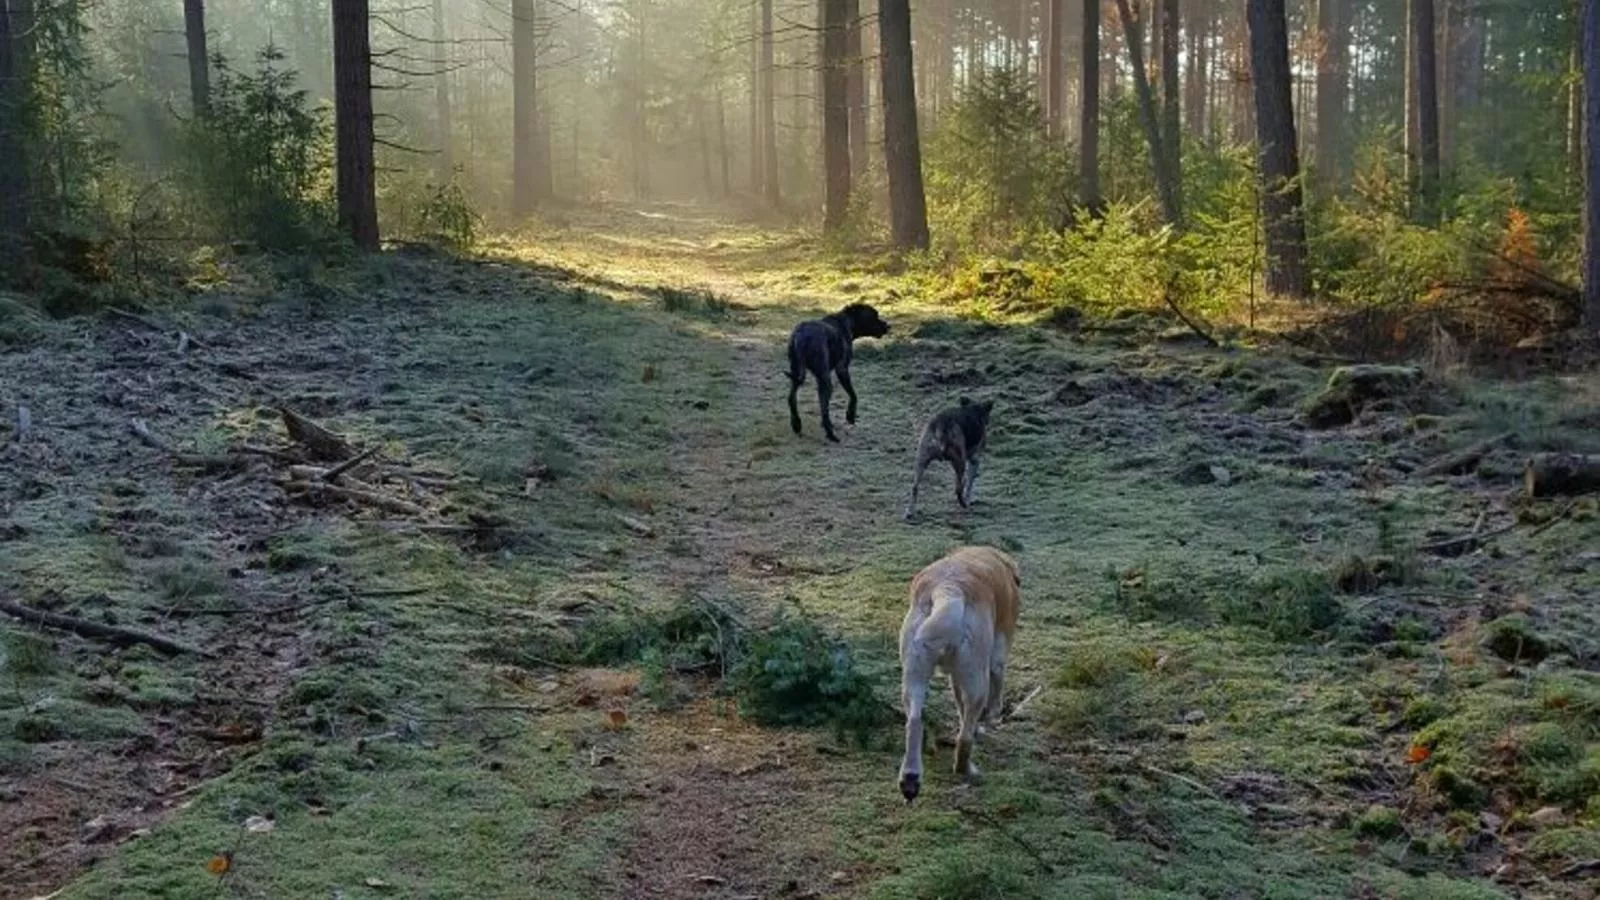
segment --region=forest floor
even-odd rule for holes
[[[1600,449],[1600,386],[1591,375],[1496,381],[1440,372],[1337,429],[1304,428],[1298,406],[1328,381],[1328,365],[1174,340],[1166,322],[1138,315],[1072,331],[962,319],[872,271],[843,271],[804,238],[668,211],[591,213],[466,259],[400,252],[327,271],[224,259],[184,305],[65,323],[0,326],[0,374],[0,408],[30,407],[28,434],[0,430],[0,600],[174,637],[209,654],[168,654],[0,621],[0,896],[125,897],[1117,897],[1593,897],[1600,882],[1600,521],[1593,498],[1521,500],[1520,459],[1536,449]],[[633,663],[600,670],[541,664],[535,650],[604,618],[692,601],[733,610],[752,627],[795,605],[848,640],[889,703],[898,699],[894,641],[914,571],[961,542],[997,543],[1021,560],[1025,605],[1008,694],[1023,706],[978,749],[985,782],[965,788],[948,775],[949,747],[933,747],[922,799],[907,808],[894,786],[900,729],[890,721],[864,750],[824,730],[762,729],[739,717],[712,678]],[[859,296],[880,304],[895,330],[857,349],[860,422],[825,444],[808,385],[802,438],[787,430],[783,340],[794,321]],[[919,425],[962,393],[997,399],[990,455],[971,511],[956,509],[948,471],[931,471],[916,520],[900,519]],[[393,499],[386,507],[285,490],[294,452],[277,407],[287,406],[382,454],[357,474]],[[1509,435],[1464,475],[1419,476],[1420,466],[1501,432]],[[135,418],[178,457],[132,434]]]

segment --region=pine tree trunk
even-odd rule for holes
[[[1441,170],[1439,136],[1438,72],[1436,50],[1436,34],[1434,14],[1434,0],[1413,0],[1416,19],[1416,46],[1417,64],[1418,144],[1420,172],[1419,217],[1424,224],[1438,225],[1441,209]]]
[[[908,0],[879,0],[879,18],[882,94],[884,109],[886,171],[889,185],[892,239],[895,246],[904,249],[927,249],[929,238],[918,130],[910,6]]]
[[[1237,40],[1234,46],[1234,69],[1230,102],[1232,109],[1232,135],[1234,144],[1243,145],[1251,142],[1257,127],[1255,120],[1255,103],[1253,90],[1254,76],[1251,67],[1252,52],[1250,35],[1247,23],[1240,23],[1236,30]]]
[[[760,18],[758,7],[752,5],[749,69],[748,116],[749,176],[751,197],[759,196],[762,189],[761,117]]]
[[[336,188],[338,215],[342,227],[360,250],[375,251],[380,247],[375,194],[374,124],[372,101],[369,6],[367,0],[332,0],[334,50],[337,180]]]
[[[1571,52],[1568,93],[1567,126],[1567,150],[1571,175],[1576,182],[1583,178],[1584,150],[1584,127],[1583,74],[1581,42],[1582,38],[1580,34]]]
[[[1418,33],[1417,0],[1405,0],[1405,54],[1404,93],[1403,172],[1408,204],[1414,208],[1419,184],[1420,142],[1421,138],[1418,102],[1419,92],[1417,57],[1418,43]]]
[[[1181,75],[1180,68],[1181,25],[1179,0],[1161,0],[1158,9],[1162,83],[1162,142],[1166,156],[1167,176],[1172,182],[1180,223],[1182,219],[1183,188],[1182,165]]]
[[[845,0],[847,24],[845,53],[846,57],[846,101],[848,109],[849,149],[851,178],[854,189],[859,189],[864,181],[869,163],[867,132],[868,110],[866,93],[867,89],[863,56],[862,25],[859,0]]]
[[[204,0],[184,0],[185,30],[193,112],[197,118],[206,116],[209,108],[209,58],[207,50],[206,22]]]
[[[1584,0],[1582,9],[1586,137],[1585,142],[1586,197],[1585,281],[1585,319],[1591,329],[1600,332],[1600,0]]]
[[[1176,227],[1182,226],[1181,191],[1170,168],[1171,155],[1166,149],[1159,116],[1143,53],[1143,25],[1133,14],[1128,0],[1116,0],[1124,32],[1126,48],[1129,56],[1143,129],[1149,146],[1151,161],[1164,221]]]
[[[775,210],[780,206],[781,200],[779,187],[775,108],[775,68],[773,34],[773,0],[760,0],[761,23],[760,70],[762,75],[761,124],[763,191],[767,206]]]
[[[1306,240],[1302,203],[1284,0],[1248,0],[1248,19],[1259,148],[1268,261],[1266,286],[1271,293],[1299,298],[1307,297]]]
[[[1062,135],[1066,88],[1064,48],[1065,24],[1063,20],[1067,0],[1046,0],[1044,56],[1042,65],[1043,73],[1043,91],[1046,123],[1049,134],[1058,138]]]
[[[1315,164],[1318,185],[1323,200],[1336,195],[1341,176],[1340,152],[1345,131],[1345,107],[1348,89],[1347,78],[1350,30],[1348,0],[1318,0],[1318,15],[1321,49],[1317,67]]]
[[[435,79],[436,140],[439,154],[437,177],[441,185],[448,183],[453,176],[454,165],[452,148],[453,122],[449,78],[450,60],[447,48],[448,32],[444,11],[444,0],[433,0],[433,38],[435,43],[434,64],[436,68]]]
[[[1446,173],[1454,167],[1457,115],[1457,91],[1452,74],[1457,71],[1460,46],[1460,20],[1462,11],[1460,0],[1438,0],[1437,14],[1440,18],[1438,51],[1439,139],[1441,166]]]
[[[1102,207],[1099,179],[1099,133],[1101,76],[1100,72],[1101,52],[1101,9],[1099,0],[1083,0],[1082,63],[1081,86],[1080,167],[1081,204],[1093,214],[1098,214]]]
[[[537,146],[537,118],[536,93],[537,84],[535,19],[532,0],[511,0],[513,104],[513,174],[512,215],[521,220],[532,214],[538,205],[536,166]]]
[[[726,116],[726,106],[723,84],[719,77],[716,89],[716,106],[721,188],[719,197],[726,198],[731,194],[731,161]]]
[[[18,58],[17,26],[5,0],[0,0],[0,161],[0,217],[0,284],[9,281],[18,273],[25,250],[28,227],[28,161],[22,128],[26,83]]]
[[[837,232],[847,222],[851,188],[851,160],[849,134],[848,71],[847,44],[850,25],[846,0],[822,0],[822,27],[823,131],[825,184],[824,233]]]
[[[1188,47],[1185,108],[1184,112],[1186,127],[1190,134],[1198,138],[1206,136],[1206,103],[1208,95],[1209,63],[1212,17],[1209,0],[1191,0],[1188,18]]]

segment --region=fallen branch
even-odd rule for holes
[[[1447,455],[1419,468],[1412,473],[1416,478],[1427,478],[1442,474],[1455,475],[1465,474],[1475,468],[1485,455],[1514,436],[1514,432],[1505,432],[1479,442],[1459,452]]]
[[[423,515],[426,511],[421,507],[406,501],[373,492],[329,484],[304,481],[293,481],[284,486],[285,491],[292,494],[323,494],[367,506],[373,507],[403,515],[418,516]]]
[[[365,451],[330,470],[323,476],[323,480],[329,482],[337,481],[340,477],[358,465],[378,454],[381,448],[373,447]]]
[[[1495,537],[1508,533],[1516,528],[1516,522],[1488,532],[1479,533],[1476,528],[1473,533],[1441,541],[1421,545],[1417,549],[1422,552],[1446,555],[1447,551],[1459,550],[1463,554]]]
[[[42,626],[72,632],[81,636],[109,641],[120,646],[143,644],[170,655],[189,654],[210,658],[216,655],[209,651],[163,636],[146,632],[98,623],[32,608],[0,599],[0,611],[26,622],[32,622]]]
[[[182,453],[152,433],[143,419],[135,418],[130,421],[130,431],[145,444],[170,456],[175,462],[207,471],[214,471],[241,467],[243,461],[235,455],[210,455]]]
[[[1193,778],[1148,764],[1140,762],[1140,767],[1150,773],[1167,777],[1181,782],[1214,799],[1222,799],[1215,791]]]
[[[1213,336],[1203,329],[1180,308],[1173,295],[1175,278],[1168,283],[1163,291],[1163,299],[1167,305],[1183,324],[1199,337],[1209,346],[1213,348],[1220,348],[1221,344]]]
[[[1043,685],[1038,685],[1032,691],[1013,707],[1009,713],[1003,716],[1003,719],[1014,719],[1018,717],[1025,707],[1041,694],[1044,688]]]

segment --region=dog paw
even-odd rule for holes
[[[791,420],[790,426],[793,432],[797,435],[802,434],[802,423],[798,420]]]
[[[834,443],[840,443],[840,440],[836,434],[832,432],[828,432],[826,435],[827,440]]]
[[[857,420],[857,415],[853,412],[847,412],[846,419],[848,424],[852,425],[856,424]]]

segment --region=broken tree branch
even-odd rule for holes
[[[1442,474],[1455,475],[1467,474],[1491,451],[1514,436],[1514,432],[1505,432],[1474,444],[1458,452],[1443,456],[1411,473],[1418,478],[1427,478]]]
[[[366,491],[323,483],[303,481],[293,481],[284,486],[285,491],[291,494],[322,494],[403,515],[418,516],[423,515],[425,510],[416,504],[370,491]]]
[[[212,652],[161,635],[98,623],[32,608],[0,599],[0,611],[10,615],[20,620],[59,630],[69,631],[84,637],[106,640],[121,646],[144,644],[169,655],[188,654],[209,658],[216,656]]]
[[[1558,453],[1536,455],[1528,459],[1524,472],[1524,493],[1530,498],[1580,494],[1600,491],[1600,455],[1586,455]]]
[[[286,407],[280,407],[279,411],[289,436],[294,441],[307,447],[315,458],[331,461],[340,461],[349,459],[354,453],[347,441],[324,426]]]

